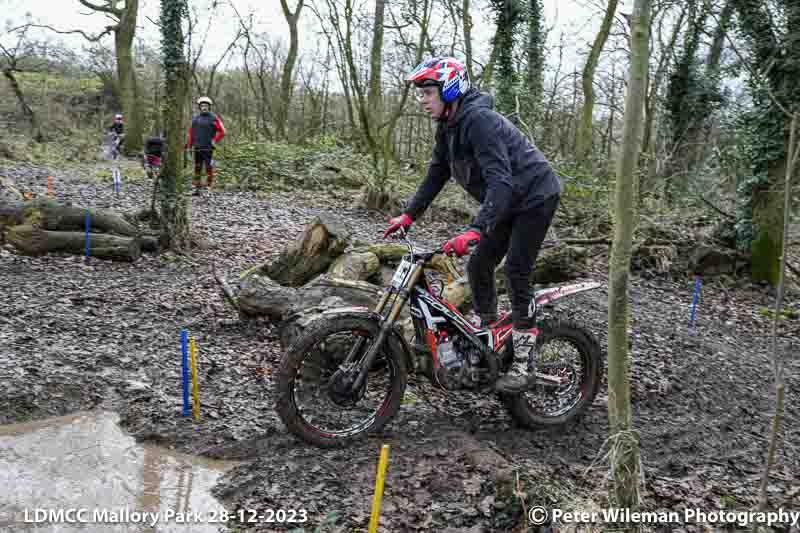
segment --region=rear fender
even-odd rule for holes
[[[403,354],[409,374],[415,372],[415,364],[411,349],[409,344],[403,335],[401,329],[396,323],[390,331],[390,335],[388,341],[392,346],[392,348],[398,350]],[[383,321],[383,317],[369,308],[362,306],[333,308],[323,312],[323,316],[338,315],[356,318],[361,318],[374,321],[380,326]]]
[[[554,287],[538,290],[534,292],[534,297],[537,307],[548,304],[565,297],[590,290],[594,290],[603,286],[600,282],[584,282],[581,283],[566,285],[558,287]]]

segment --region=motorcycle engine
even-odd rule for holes
[[[481,358],[480,352],[472,346],[470,342],[464,339],[460,335],[456,335],[440,343],[437,350],[440,365],[435,374],[437,382],[445,389],[452,390],[463,388],[474,388],[479,385],[481,372],[478,368],[480,366]]]

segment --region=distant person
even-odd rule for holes
[[[121,145],[124,138],[124,129],[123,114],[117,113],[114,117],[113,124],[107,129],[108,133],[112,135],[112,146],[117,154],[121,152]]]
[[[150,177],[154,177],[160,171],[161,165],[161,161],[165,147],[165,136],[161,131],[159,133],[148,138],[146,142],[145,141],[144,167]]]
[[[198,98],[197,102],[200,112],[193,117],[188,139],[187,149],[194,147],[194,195],[199,195],[204,188],[208,189],[213,185],[214,177],[214,165],[213,152],[216,144],[225,137],[225,129],[219,117],[210,111],[213,101],[209,98],[205,96]],[[202,185],[201,170],[205,165],[207,176],[207,183],[205,187]]]

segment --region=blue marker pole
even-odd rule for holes
[[[90,253],[90,238],[91,218],[90,211],[87,210],[85,217],[85,255],[86,255],[85,259],[86,263],[89,263]]]
[[[190,415],[189,396],[189,377],[188,354],[188,333],[185,329],[181,331],[182,359],[182,376],[183,398],[183,416],[186,417]]]
[[[693,334],[694,329],[696,314],[696,309],[699,298],[699,294],[701,285],[701,280],[700,276],[697,276],[696,279],[695,287],[692,306],[691,312],[690,325],[690,330]]]

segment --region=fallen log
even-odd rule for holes
[[[38,201],[2,209],[2,216],[4,220],[13,221],[18,225],[26,225],[39,226],[46,230],[57,231],[84,231],[86,214],[90,214],[91,230],[97,233],[107,233],[130,237],[136,237],[139,233],[136,227],[129,223],[122,217],[101,209],[88,210],[84,208],[69,206],[64,206],[51,201]]]
[[[5,235],[8,242],[21,252],[28,255],[40,255],[57,252],[76,254],[84,254],[86,250],[86,232],[76,232],[49,231],[35,226],[27,225],[18,225],[7,228]],[[141,247],[139,239],[98,233],[89,233],[89,255],[93,257],[134,262],[141,256]]]
[[[378,256],[371,252],[356,252],[344,254],[335,259],[328,271],[328,275],[333,278],[353,280],[366,280],[373,276],[379,269],[380,263]]]
[[[380,294],[380,288],[367,282],[344,280],[323,276],[300,288],[283,286],[266,276],[254,272],[240,282],[240,288],[235,297],[238,308],[248,316],[265,316],[276,322],[282,321],[300,310],[317,306],[325,299],[331,297],[339,297],[349,305],[373,306]]]
[[[87,210],[79,207],[65,206],[54,206],[50,205],[41,209],[41,224],[44,229],[60,231],[78,231],[85,230],[85,221]],[[107,233],[130,237],[136,237],[139,233],[136,227],[129,223],[122,217],[100,209],[89,210],[90,216],[91,231],[99,233]]]

